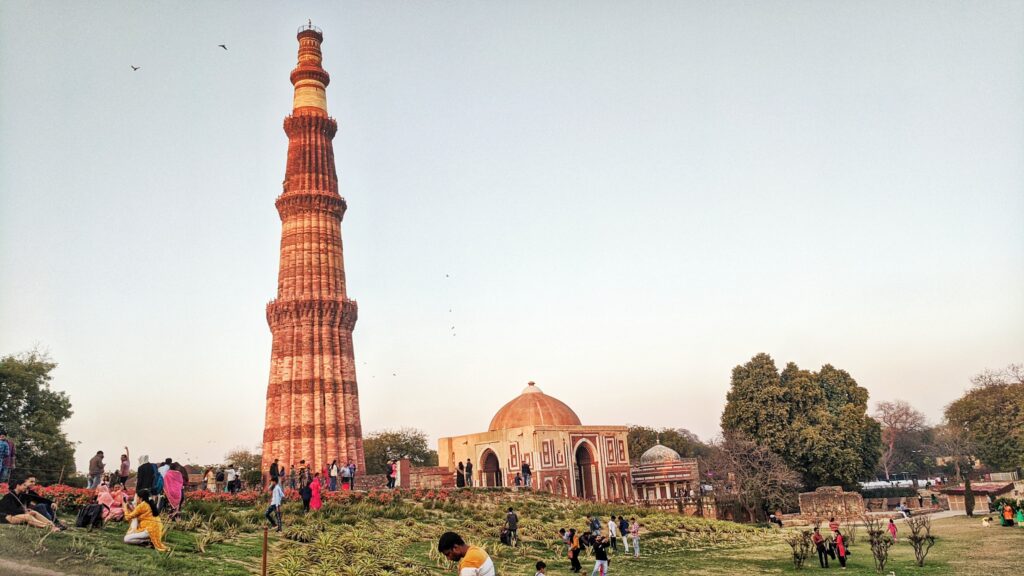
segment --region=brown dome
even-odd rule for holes
[[[581,421],[574,411],[561,401],[545,394],[535,386],[534,382],[530,382],[520,395],[503,406],[494,416],[489,427],[490,431],[529,426],[581,426]]]

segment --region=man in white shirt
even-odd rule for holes
[[[234,464],[231,464],[229,468],[226,473],[227,487],[229,493],[235,493],[237,490],[238,473],[236,469]]]
[[[611,516],[611,517],[608,523],[608,531],[610,546],[613,551],[617,552],[617,522],[615,516]]]
[[[269,488],[271,493],[271,502],[265,514],[272,528],[276,528],[279,533],[282,529],[282,521],[280,508],[282,504],[284,496],[283,490],[277,478],[275,477],[271,479]]]
[[[172,462],[172,458],[167,458],[162,465],[158,467],[158,472],[163,478],[169,470]]]

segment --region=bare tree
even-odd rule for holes
[[[800,475],[789,468],[781,458],[765,446],[761,446],[738,433],[733,433],[716,443],[712,453],[706,460],[706,467],[717,490],[735,494],[738,502],[745,510],[751,523],[757,520],[757,509],[775,509],[784,507],[801,487]]]
[[[797,570],[801,570],[814,545],[811,537],[812,533],[809,529],[796,532],[791,532],[785,539],[792,549],[792,557],[794,565]]]
[[[900,400],[893,402],[884,401],[878,403],[874,418],[882,425],[882,438],[885,449],[879,463],[883,468],[887,481],[890,477],[891,469],[896,462],[897,453],[896,446],[898,441],[907,435],[921,431],[926,425],[926,420],[924,414],[913,408],[907,401]]]
[[[986,369],[981,373],[976,375],[971,378],[971,382],[975,388],[982,388],[1012,384],[1024,384],[1024,364],[1010,364],[1005,368],[996,370]]]
[[[863,521],[869,540],[876,570],[882,572],[888,560],[888,556],[889,550],[894,543],[894,539],[889,533],[883,520],[875,517],[863,516]]]
[[[932,450],[935,457],[945,459],[953,464],[955,480],[960,483],[964,476],[964,467],[968,472],[974,467],[974,446],[966,430],[961,427],[947,422],[936,428]]]
[[[925,559],[930,549],[934,544],[936,539],[931,533],[931,526],[930,517],[926,515],[914,516],[905,519],[911,533],[909,540],[914,550],[917,566],[923,567]]]

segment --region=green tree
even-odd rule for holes
[[[685,458],[699,458],[707,455],[711,448],[701,441],[697,435],[684,428],[667,428],[657,429],[650,427],[633,425],[628,428],[628,447],[630,458],[634,462],[638,461],[644,452],[655,445],[660,440],[661,444],[674,450]]]
[[[429,449],[428,438],[425,432],[412,428],[402,428],[397,430],[383,430],[372,433],[364,438],[363,443],[366,465],[368,474],[384,474],[387,460],[408,458],[414,466],[436,466],[438,462],[437,451]]]
[[[837,484],[849,487],[871,474],[879,458],[881,442],[880,425],[867,415],[868,393],[845,371],[826,364],[817,373],[805,370],[790,362],[780,374],[771,356],[763,353],[755,356],[747,363],[734,368],[726,406],[722,416],[722,428],[725,433],[741,433],[782,457],[788,466],[801,475],[804,485],[811,489],[822,485]]]
[[[54,391],[50,389],[51,373],[56,366],[46,354],[35,351],[0,358],[0,426],[16,445],[16,468],[34,474],[41,483],[57,482],[63,472],[65,478],[75,472],[74,457],[74,447],[61,429],[62,424],[72,415],[70,400],[64,392]]]
[[[950,424],[965,430],[974,448],[974,455],[991,468],[1009,470],[1024,466],[1024,367],[1020,365],[1011,365],[1005,369],[997,371],[987,370],[972,378],[974,387],[946,408],[945,415]]]

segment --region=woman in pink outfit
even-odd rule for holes
[[[321,476],[318,471],[315,475],[314,479],[310,486],[312,493],[312,497],[310,503],[310,508],[313,510],[318,510],[322,507],[321,494],[322,485],[321,484]]]
[[[897,527],[895,524],[893,519],[889,519],[888,530],[894,541],[894,542],[898,542],[897,535]]]
[[[111,494],[113,502],[110,506],[109,512],[105,519],[107,521],[121,521],[124,519],[123,498],[125,494],[122,484],[116,484]]]

